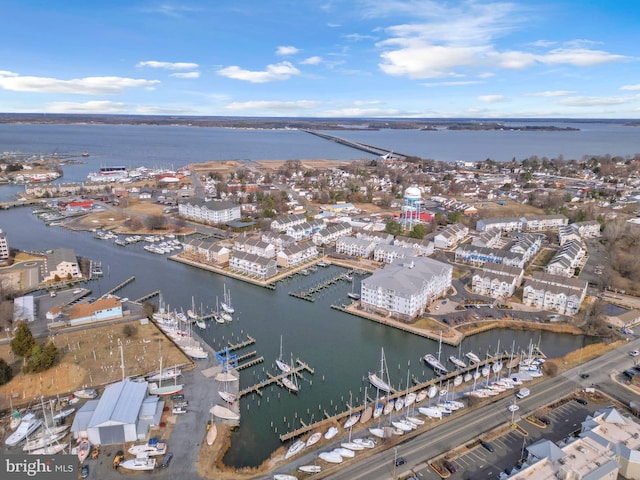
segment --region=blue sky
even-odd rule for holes
[[[640,118],[640,2],[633,0],[529,0],[525,1],[441,0],[115,0],[107,1],[43,0],[1,0],[2,22],[0,33],[0,112],[107,113],[183,115],[319,117],[487,117]]]

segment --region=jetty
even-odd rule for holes
[[[342,272],[327,280],[319,283],[307,290],[302,292],[289,292],[290,296],[312,302],[316,301],[313,297],[314,294],[342,280],[349,280],[357,271],[353,269],[346,272]]]
[[[408,155],[403,154],[386,149],[353,141],[332,135],[330,135],[313,130],[305,129],[300,129],[302,131],[339,144],[362,151],[389,159],[393,159],[402,160],[406,159]]]
[[[113,294],[135,280],[135,276],[132,276],[127,279],[116,286],[104,294],[105,297]]]

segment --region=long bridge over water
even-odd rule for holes
[[[331,141],[362,151],[383,157],[386,159],[392,159],[403,160],[409,156],[401,153],[386,149],[346,139],[332,135],[330,135],[313,130],[301,129],[301,131],[314,135],[327,140]]]

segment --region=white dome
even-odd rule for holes
[[[406,189],[404,194],[404,198],[410,200],[420,200],[421,198],[421,192],[419,188],[415,187],[410,187]]]

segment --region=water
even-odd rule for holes
[[[264,370],[275,373],[274,359],[278,357],[282,334],[284,359],[299,358],[316,370],[314,375],[305,374],[298,395],[292,395],[274,386],[266,387],[263,398],[252,394],[241,401],[242,425],[233,435],[232,446],[225,458],[226,463],[236,467],[257,465],[281,445],[277,435],[299,427],[302,419],[306,424],[323,418],[325,411],[330,414],[345,410],[351,397],[354,406],[363,400],[367,372],[379,370],[380,350],[384,346],[391,382],[397,389],[406,385],[407,371],[419,379],[430,379],[433,373],[420,362],[421,355],[439,350],[436,342],[396,330],[331,309],[331,303],[346,303],[351,282],[341,282],[321,292],[313,304],[289,296],[288,292],[304,290],[340,271],[339,267],[321,268],[312,275],[295,277],[272,291],[181,264],[144,251],[140,245],[120,247],[110,242],[96,239],[88,232],[75,232],[59,227],[47,227],[25,207],[0,212],[0,226],[7,234],[10,247],[35,251],[64,247],[73,248],[78,255],[102,262],[105,278],[86,284],[97,297],[134,274],[137,279],[118,293],[132,299],[160,289],[164,299],[172,308],[190,309],[193,296],[197,308],[215,306],[216,297],[222,298],[224,287],[230,292],[236,312],[233,322],[222,326],[212,323],[201,336],[217,350],[230,341],[236,342],[250,335],[256,339],[256,344],[237,353],[256,350],[266,361],[241,373],[241,388],[251,385],[266,377]],[[483,357],[488,350],[494,352],[500,339],[500,350],[509,350],[514,340],[517,347],[526,349],[530,342],[540,342],[543,350],[552,357],[562,355],[577,348],[590,339],[579,336],[513,331],[490,331],[465,340],[462,353],[471,350]],[[442,359],[458,352],[456,348],[443,346]],[[218,399],[212,390],[212,402]]]

